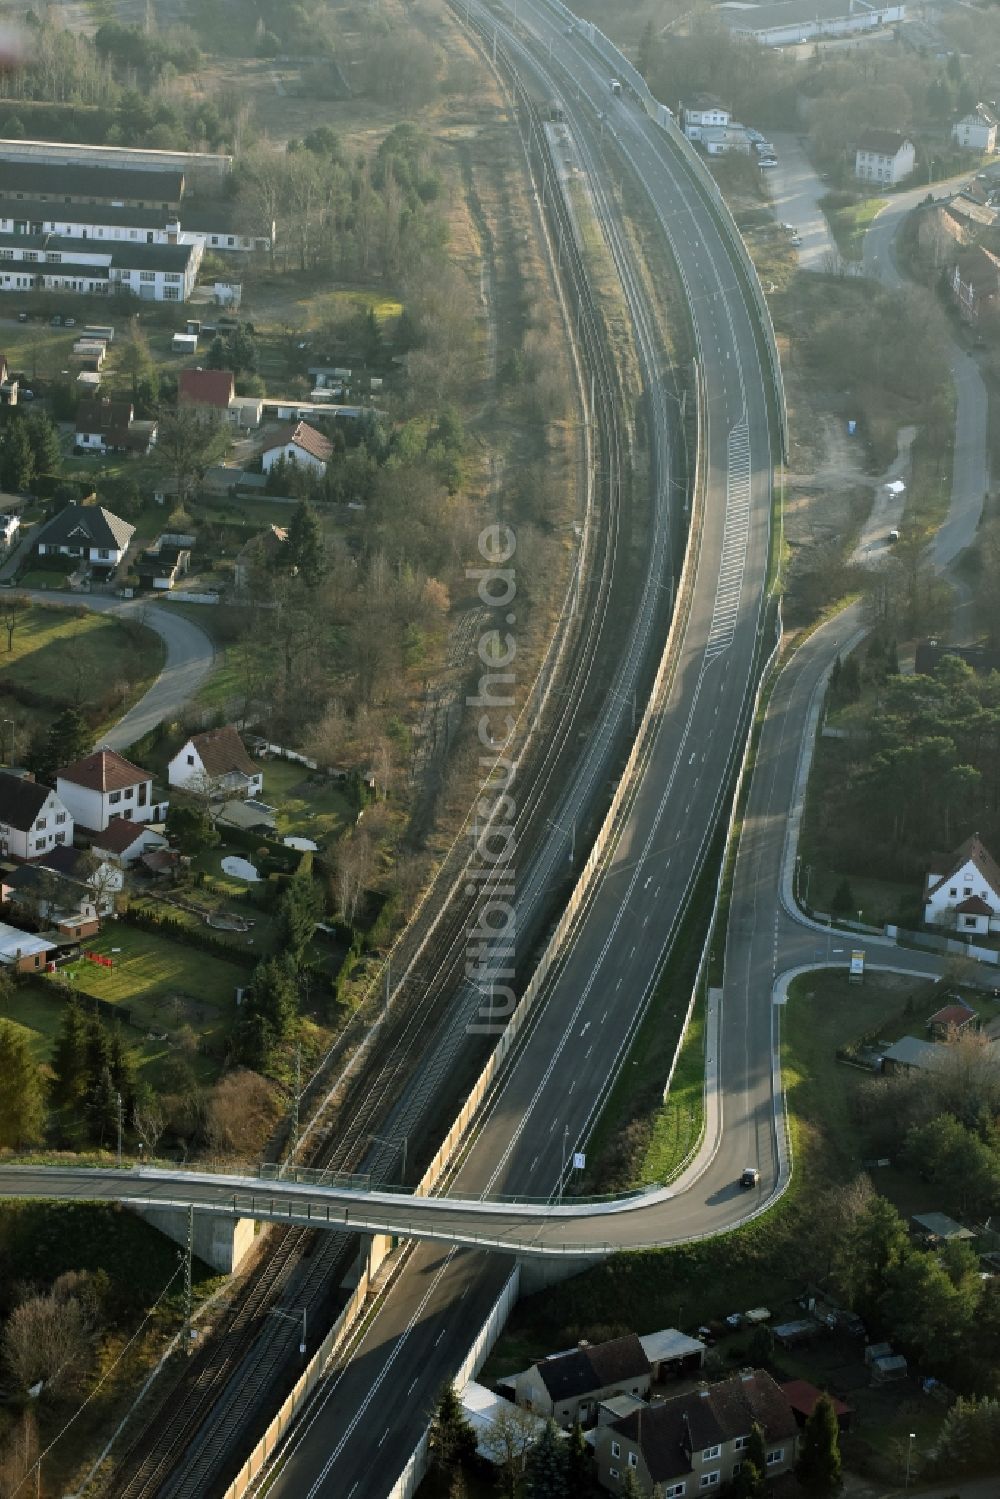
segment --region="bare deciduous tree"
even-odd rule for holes
[[[208,1095],[205,1128],[208,1141],[215,1153],[238,1156],[243,1160],[252,1160],[258,1156],[281,1111],[281,1101],[276,1088],[263,1077],[249,1069],[239,1069],[224,1076],[215,1084]]]
[[[4,1329],[2,1340],[2,1360],[16,1388],[21,1393],[41,1381],[51,1394],[65,1393],[75,1389],[85,1374],[91,1360],[93,1335],[99,1316],[99,1305],[92,1277],[83,1272],[68,1272],[56,1279],[49,1294],[29,1296],[14,1309]]]

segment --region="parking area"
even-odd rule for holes
[[[838,251],[819,201],[829,189],[816,173],[795,135],[782,133],[773,135],[772,141],[776,149],[777,166],[761,174],[767,183],[776,218],[789,227],[802,242],[796,246],[801,270],[827,271],[836,266],[839,259]]]

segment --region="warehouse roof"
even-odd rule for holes
[[[184,174],[175,170],[166,171],[82,165],[78,163],[57,164],[39,161],[19,162],[0,159],[0,193],[7,197],[30,193],[34,199],[52,194],[76,203],[88,198],[105,198],[113,202],[129,200],[158,205],[179,202],[184,192]]]

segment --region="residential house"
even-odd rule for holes
[[[532,1413],[555,1420],[558,1425],[569,1429],[576,1421],[587,1425],[596,1415],[598,1405],[610,1396],[622,1394],[644,1397],[649,1393],[652,1374],[651,1363],[635,1333],[598,1344],[582,1343],[577,1347],[540,1360],[515,1377],[513,1382],[517,1404]]]
[[[186,202],[179,210],[151,205],[145,207],[75,202],[55,202],[38,199],[0,196],[0,231],[19,234],[48,232],[75,239],[121,241],[151,245],[196,245],[203,252],[208,249],[245,253],[270,249],[269,236],[246,234],[234,226],[232,208],[218,200],[205,208]]]
[[[91,565],[112,572],[124,558],[135,531],[135,527],[103,507],[71,503],[40,528],[35,539],[35,548],[39,556],[62,554],[88,561]]]
[[[703,130],[708,127],[725,127],[730,125],[733,113],[715,97],[703,93],[695,96],[688,102],[681,105],[682,129],[690,141],[701,140]]]
[[[168,767],[168,784],[198,793],[206,792],[236,794],[244,800],[258,796],[263,786],[263,772],[250,758],[235,726],[229,725],[192,736],[170,761]]]
[[[288,533],[286,528],[272,525],[265,530],[250,538],[237,555],[235,562],[234,582],[238,591],[247,591],[255,572],[268,567],[274,562],[287,542]]]
[[[146,853],[167,848],[168,844],[166,837],[152,828],[148,823],[141,823],[121,817],[113,817],[104,829],[95,835],[91,843],[91,851],[119,871],[140,861]],[[120,879],[116,888],[122,888]]]
[[[261,425],[264,411],[264,398],[259,396],[234,396],[229,405],[228,412],[229,420],[235,427],[244,429],[247,434]]]
[[[924,897],[924,922],[928,925],[952,927],[963,934],[977,935],[1000,931],[1000,868],[977,834],[963,842],[953,855],[935,860],[934,869],[926,877]]]
[[[789,1403],[800,1431],[813,1412],[818,1402],[825,1392],[833,1406],[841,1435],[850,1429],[851,1418],[854,1413],[853,1408],[835,1396],[823,1391],[808,1381],[804,1380],[792,1380],[782,1382],[781,1389]]]
[[[263,470],[266,474],[282,459],[311,469],[322,477],[333,452],[333,445],[324,435],[303,421],[297,421],[282,428],[271,438],[262,455]]]
[[[952,137],[960,147],[982,154],[996,152],[997,142],[998,119],[992,108],[979,102],[971,112],[956,122],[952,128]]]
[[[49,955],[57,950],[58,944],[50,939],[26,932],[0,921],[0,964],[20,973],[32,973],[44,970],[49,960]]]
[[[0,855],[21,860],[40,859],[58,845],[73,845],[74,820],[66,805],[56,793],[27,775],[19,775],[9,771],[0,771]]]
[[[912,1036],[904,1036],[886,1049],[882,1056],[882,1070],[885,1075],[890,1076],[912,1071],[922,1071],[931,1070],[939,1065],[943,1054],[942,1047],[932,1042],[928,1042]]]
[[[952,295],[962,319],[971,324],[978,324],[997,311],[1000,294],[1000,257],[980,245],[972,247],[958,255],[953,267],[951,281]]]
[[[133,404],[129,401],[105,397],[81,400],[77,408],[75,438],[75,445],[89,451],[99,452],[116,451],[147,455],[155,444],[159,425],[154,421],[135,421]]]
[[[44,921],[62,936],[78,940],[96,935],[100,929],[97,895],[89,884],[40,864],[26,864],[14,871],[8,881],[11,888],[10,903],[26,910],[35,922]]]
[[[643,1495],[652,1495],[656,1486],[665,1499],[675,1499],[726,1487],[739,1472],[755,1423],[764,1433],[767,1479],[775,1478],[793,1468],[798,1446],[798,1428],[793,1410],[779,1385],[764,1371],[750,1369],[718,1384],[634,1410],[619,1420],[598,1427],[594,1438],[599,1484],[612,1493],[619,1493],[630,1471]]]
[[[64,291],[99,296],[130,294],[143,301],[186,302],[195,286],[203,252],[199,245],[161,245],[129,242],[109,243],[82,237],[63,237],[46,232],[37,234],[0,232],[0,291],[22,292],[35,290]]]
[[[953,998],[950,1002],[934,1013],[927,1022],[927,1029],[935,1040],[948,1040],[967,1030],[978,1028],[978,1016],[976,1011],[961,999]]]
[[[178,377],[178,404],[189,405],[228,414],[230,404],[235,396],[235,377],[232,371],[197,368],[189,368],[180,371]]]
[[[44,858],[42,867],[87,884],[94,893],[98,915],[104,916],[115,910],[116,897],[124,888],[124,875],[120,865],[112,861],[101,851],[93,849],[89,853],[99,856],[95,861],[84,851],[66,845],[52,849]],[[136,832],[143,831],[132,824],[122,824]]]
[[[869,130],[862,135],[856,149],[855,176],[865,182],[879,186],[889,186],[905,180],[913,171],[915,162],[915,151],[912,142],[899,133],[885,130]]]
[[[58,794],[72,814],[80,831],[91,838],[107,829],[114,818],[131,822],[162,822],[166,815],[168,801],[155,790],[151,773],[133,764],[115,751],[101,749],[58,770],[56,781]]]

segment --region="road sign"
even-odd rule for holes
[[[579,1152],[575,1152],[573,1156],[573,1169],[577,1170],[581,1170],[585,1169],[586,1163],[586,1157],[585,1153]]]
[[[849,982],[859,982],[863,979],[865,955],[864,950],[852,950],[850,959]]]

